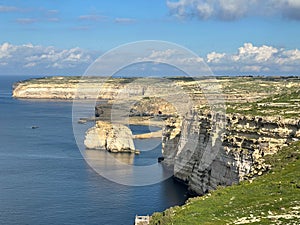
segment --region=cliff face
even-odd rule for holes
[[[176,110],[172,104],[168,102],[163,99],[155,97],[144,97],[144,98],[134,101],[130,106],[126,105],[126,101],[124,101],[124,105],[120,104],[116,103],[115,105],[113,101],[107,101],[110,103],[96,105],[95,110],[95,117],[99,117],[103,120],[107,120],[111,118],[112,110],[116,111],[112,113],[114,113],[120,109],[124,109],[128,108],[128,112],[126,112],[129,117],[139,117],[154,116],[158,116],[163,117],[172,116],[176,114]]]
[[[127,88],[126,83],[132,80],[128,78],[126,82],[122,79],[108,80],[102,77],[97,77],[93,78],[85,77],[82,78],[78,77],[48,77],[50,78],[32,79],[20,82],[14,84],[13,91],[13,97],[18,98],[41,99],[93,99],[97,98],[102,99],[114,99],[118,95],[121,90],[127,94],[133,96],[138,95],[142,95],[144,90],[142,85],[136,84]],[[94,94],[98,92],[98,96]]]
[[[226,186],[254,176],[260,175],[269,168],[265,165],[261,157],[266,154],[274,154],[284,146],[293,141],[300,139],[300,120],[286,119],[280,119],[272,117],[266,117],[266,118],[237,115],[227,115],[226,118],[218,118],[218,115],[202,114],[191,112],[181,123],[179,118],[175,118],[169,119],[163,133],[163,154],[165,158],[164,164],[174,167],[174,176],[188,184],[190,188],[190,190],[199,194],[203,194],[219,186]],[[226,121],[226,126],[223,125]]]
[[[136,97],[139,99],[145,97],[164,96],[170,92],[177,92],[181,89],[176,84],[164,79],[142,78],[137,79],[133,78],[113,78],[109,79],[104,77],[50,77],[48,78],[32,79],[15,83],[13,86],[13,97],[18,98],[41,99],[91,99],[122,100],[128,100],[129,97],[134,99]]]
[[[139,78],[116,78],[108,79],[104,77],[66,77],[59,76],[55,77],[48,77],[28,80],[15,83],[13,87],[13,97],[20,98],[29,98],[36,99],[40,98],[49,99],[69,99],[80,98],[84,99],[95,98],[94,93],[95,89],[99,91],[99,98],[104,99],[115,99],[120,93],[132,96],[150,96],[163,97],[172,93],[180,93],[187,94],[196,102],[202,104],[206,102],[206,98],[199,89],[200,82],[204,86],[212,86],[221,85],[226,102],[237,103],[244,103],[255,102],[264,98],[285,92],[299,90],[300,84],[300,79],[296,77],[287,78],[257,77],[219,77],[215,79],[204,78],[197,81],[190,78],[173,78],[169,80],[163,79]],[[80,96],[76,96],[77,87],[80,87]],[[215,93],[205,93],[211,95],[211,100]]]
[[[68,79],[63,77],[52,77],[54,78],[33,79],[20,82],[14,84],[13,89],[13,97],[18,98],[41,99],[73,99],[75,95],[76,88],[78,83],[78,78],[73,77]]]
[[[101,121],[97,121],[96,125],[88,130],[86,133],[85,141],[84,142],[85,146],[89,149],[99,149],[106,150],[112,152],[135,152],[135,148],[132,137],[132,133],[130,129],[124,125],[118,124],[112,124],[108,122]]]

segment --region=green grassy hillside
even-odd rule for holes
[[[284,224],[300,224],[300,142],[296,142],[291,145],[282,149],[278,154],[266,157],[266,162],[272,166],[272,169],[262,176],[258,177],[251,181],[245,181],[231,187],[221,188],[212,192],[205,196],[190,199],[184,206],[171,208],[162,213],[155,213],[150,224],[155,225],[212,225],[235,224]]]

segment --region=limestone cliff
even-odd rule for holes
[[[13,97],[18,98],[41,99],[74,99],[75,93],[78,83],[78,78],[74,77],[64,78],[66,77],[52,77],[50,78],[40,78],[27,80],[19,82],[14,84],[13,89]]]
[[[139,101],[135,102],[131,108],[130,116],[141,116],[149,115],[151,116],[159,114],[159,115],[164,116],[172,115],[176,114],[176,109],[173,104],[169,102],[162,98],[156,97],[145,97]]]
[[[99,91],[99,99],[112,99],[119,98],[123,96],[152,97],[150,96],[160,97],[163,99],[170,100],[170,94],[175,93],[182,93],[179,95],[187,94],[198,104],[203,105],[206,101],[207,96],[210,96],[210,100],[214,98],[214,93],[206,93],[206,97],[199,89],[199,83],[202,86],[216,86],[221,85],[225,101],[231,103],[239,103],[246,103],[255,102],[264,98],[285,92],[299,90],[300,84],[300,79],[296,77],[216,77],[216,79],[211,79],[208,77],[197,80],[187,77],[164,79],[138,78],[112,78],[108,79],[104,77],[66,77],[59,76],[55,77],[49,77],[26,80],[15,83],[13,87],[13,97],[18,98],[43,99],[72,99],[76,98],[85,99],[95,98],[95,90]],[[297,101],[294,101],[292,107],[297,107]],[[79,87],[79,95],[75,95]],[[235,108],[234,104],[231,108]],[[244,107],[240,110],[244,111]],[[136,110],[139,110],[137,106]]]
[[[191,191],[199,194],[203,194],[219,186],[226,186],[254,176],[260,175],[269,168],[265,165],[261,157],[266,154],[273,154],[291,142],[300,139],[300,120],[292,119],[283,119],[272,117],[243,116],[238,114],[232,115],[228,115],[224,118],[218,118],[219,115],[202,114],[194,111],[181,121],[179,118],[171,118],[167,121],[167,125],[164,129],[163,136],[163,154],[165,158],[164,163],[174,168],[174,176],[188,184]],[[226,126],[222,128],[225,120]]]
[[[41,99],[93,99],[97,98],[102,99],[113,99],[119,95],[120,91],[124,92],[131,96],[140,95],[144,95],[144,86],[141,84],[134,84],[129,86],[125,85],[135,79],[130,78],[126,79],[117,78],[112,80],[108,80],[104,77],[50,77],[48,78],[40,78],[27,80],[19,82],[14,84],[13,89],[13,97],[18,98]]]
[[[132,133],[130,129],[124,125],[118,124],[114,124],[107,122],[101,121],[97,121],[96,125],[87,131],[84,143],[87,149],[99,149],[106,150],[112,152],[135,152],[135,148],[132,137]]]
[[[118,100],[128,100],[128,98],[137,99],[139,100],[144,97],[151,97],[156,96],[170,99],[169,93],[180,93],[180,87],[178,87],[176,82],[174,83],[166,79],[144,78],[116,78],[94,77],[50,77],[46,78],[40,78],[27,80],[18,82],[13,85],[13,97],[18,98],[41,99],[95,99]]]

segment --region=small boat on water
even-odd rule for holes
[[[38,126],[31,126],[31,129],[38,129],[40,127]]]

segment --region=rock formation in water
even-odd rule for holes
[[[87,149],[97,149],[106,150],[110,152],[136,152],[132,137],[132,133],[129,128],[121,124],[115,124],[103,121],[97,121],[95,126],[91,128],[87,131],[84,143]]]
[[[164,164],[174,167],[174,176],[188,184],[191,191],[201,195],[220,186],[227,186],[237,182],[262,174],[269,166],[264,164],[262,157],[267,154],[273,154],[291,142],[300,139],[300,120],[292,119],[283,119],[272,117],[268,117],[264,118],[256,116],[228,115],[223,118],[218,118],[218,115],[203,114],[192,111],[182,122],[177,118],[169,118],[163,133],[163,148]],[[223,130],[224,121],[226,125]]]

